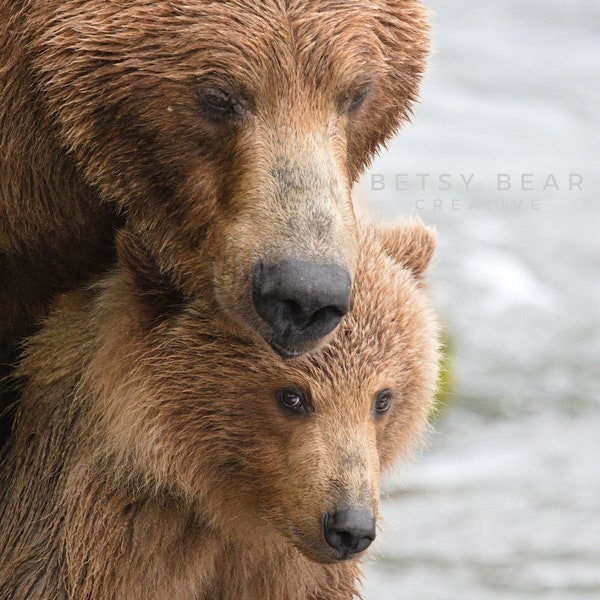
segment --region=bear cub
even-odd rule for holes
[[[359,597],[360,560],[376,536],[380,475],[400,457],[408,457],[427,422],[437,381],[438,330],[423,278],[435,248],[435,235],[418,221],[409,221],[388,229],[366,226],[359,227],[360,252],[349,313],[324,347],[311,354],[286,360],[274,353],[260,336],[241,327],[237,331],[211,298],[184,299],[173,295],[137,235],[125,231],[118,236],[118,265],[91,289],[64,294],[39,333],[32,338],[18,373],[23,391],[15,427],[0,464],[0,598],[15,600],[57,599],[348,600]]]

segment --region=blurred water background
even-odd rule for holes
[[[372,217],[392,221],[400,215],[416,215],[438,228],[439,246],[431,281],[452,342],[454,387],[449,405],[437,423],[428,448],[410,467],[402,467],[387,483],[382,512],[386,522],[377,540],[374,562],[365,569],[367,600],[568,600],[600,598],[600,0],[506,0],[498,2],[432,0],[436,51],[415,118],[363,179],[356,196]]]

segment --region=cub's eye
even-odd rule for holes
[[[375,415],[380,415],[386,412],[390,409],[392,401],[392,390],[383,390],[376,395],[373,404],[373,411]]]
[[[217,121],[227,121],[242,118],[246,109],[245,103],[239,98],[237,98],[226,92],[221,90],[209,88],[202,88],[197,91],[197,96],[201,107],[205,114],[210,118]]]
[[[282,388],[277,393],[277,399],[281,407],[288,412],[308,416],[312,413],[312,408],[306,396],[305,392],[294,388]]]
[[[355,90],[349,92],[342,98],[341,107],[342,112],[346,114],[351,114],[357,111],[365,101],[371,90],[371,85],[369,84]]]

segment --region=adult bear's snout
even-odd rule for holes
[[[323,338],[336,328],[342,318],[350,309],[351,277],[346,267],[330,264],[320,264],[294,259],[285,259],[269,266],[261,262],[255,266],[252,285],[252,296],[254,308],[260,317],[269,325],[272,335],[269,341],[274,349],[283,356],[293,356],[304,352],[307,344]]]

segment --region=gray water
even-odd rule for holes
[[[415,119],[373,166],[358,188],[357,200],[371,217],[392,221],[400,215],[416,215],[438,228],[439,248],[431,280],[452,343],[454,387],[449,406],[436,426],[428,448],[410,467],[403,467],[387,481],[382,513],[386,521],[377,540],[372,564],[367,567],[365,587],[368,600],[506,600],[535,598],[553,600],[600,598],[600,168],[600,0],[507,0],[499,2],[433,0],[436,50]],[[498,174],[511,174],[511,190],[498,185]],[[448,173],[450,189],[437,178]]]

